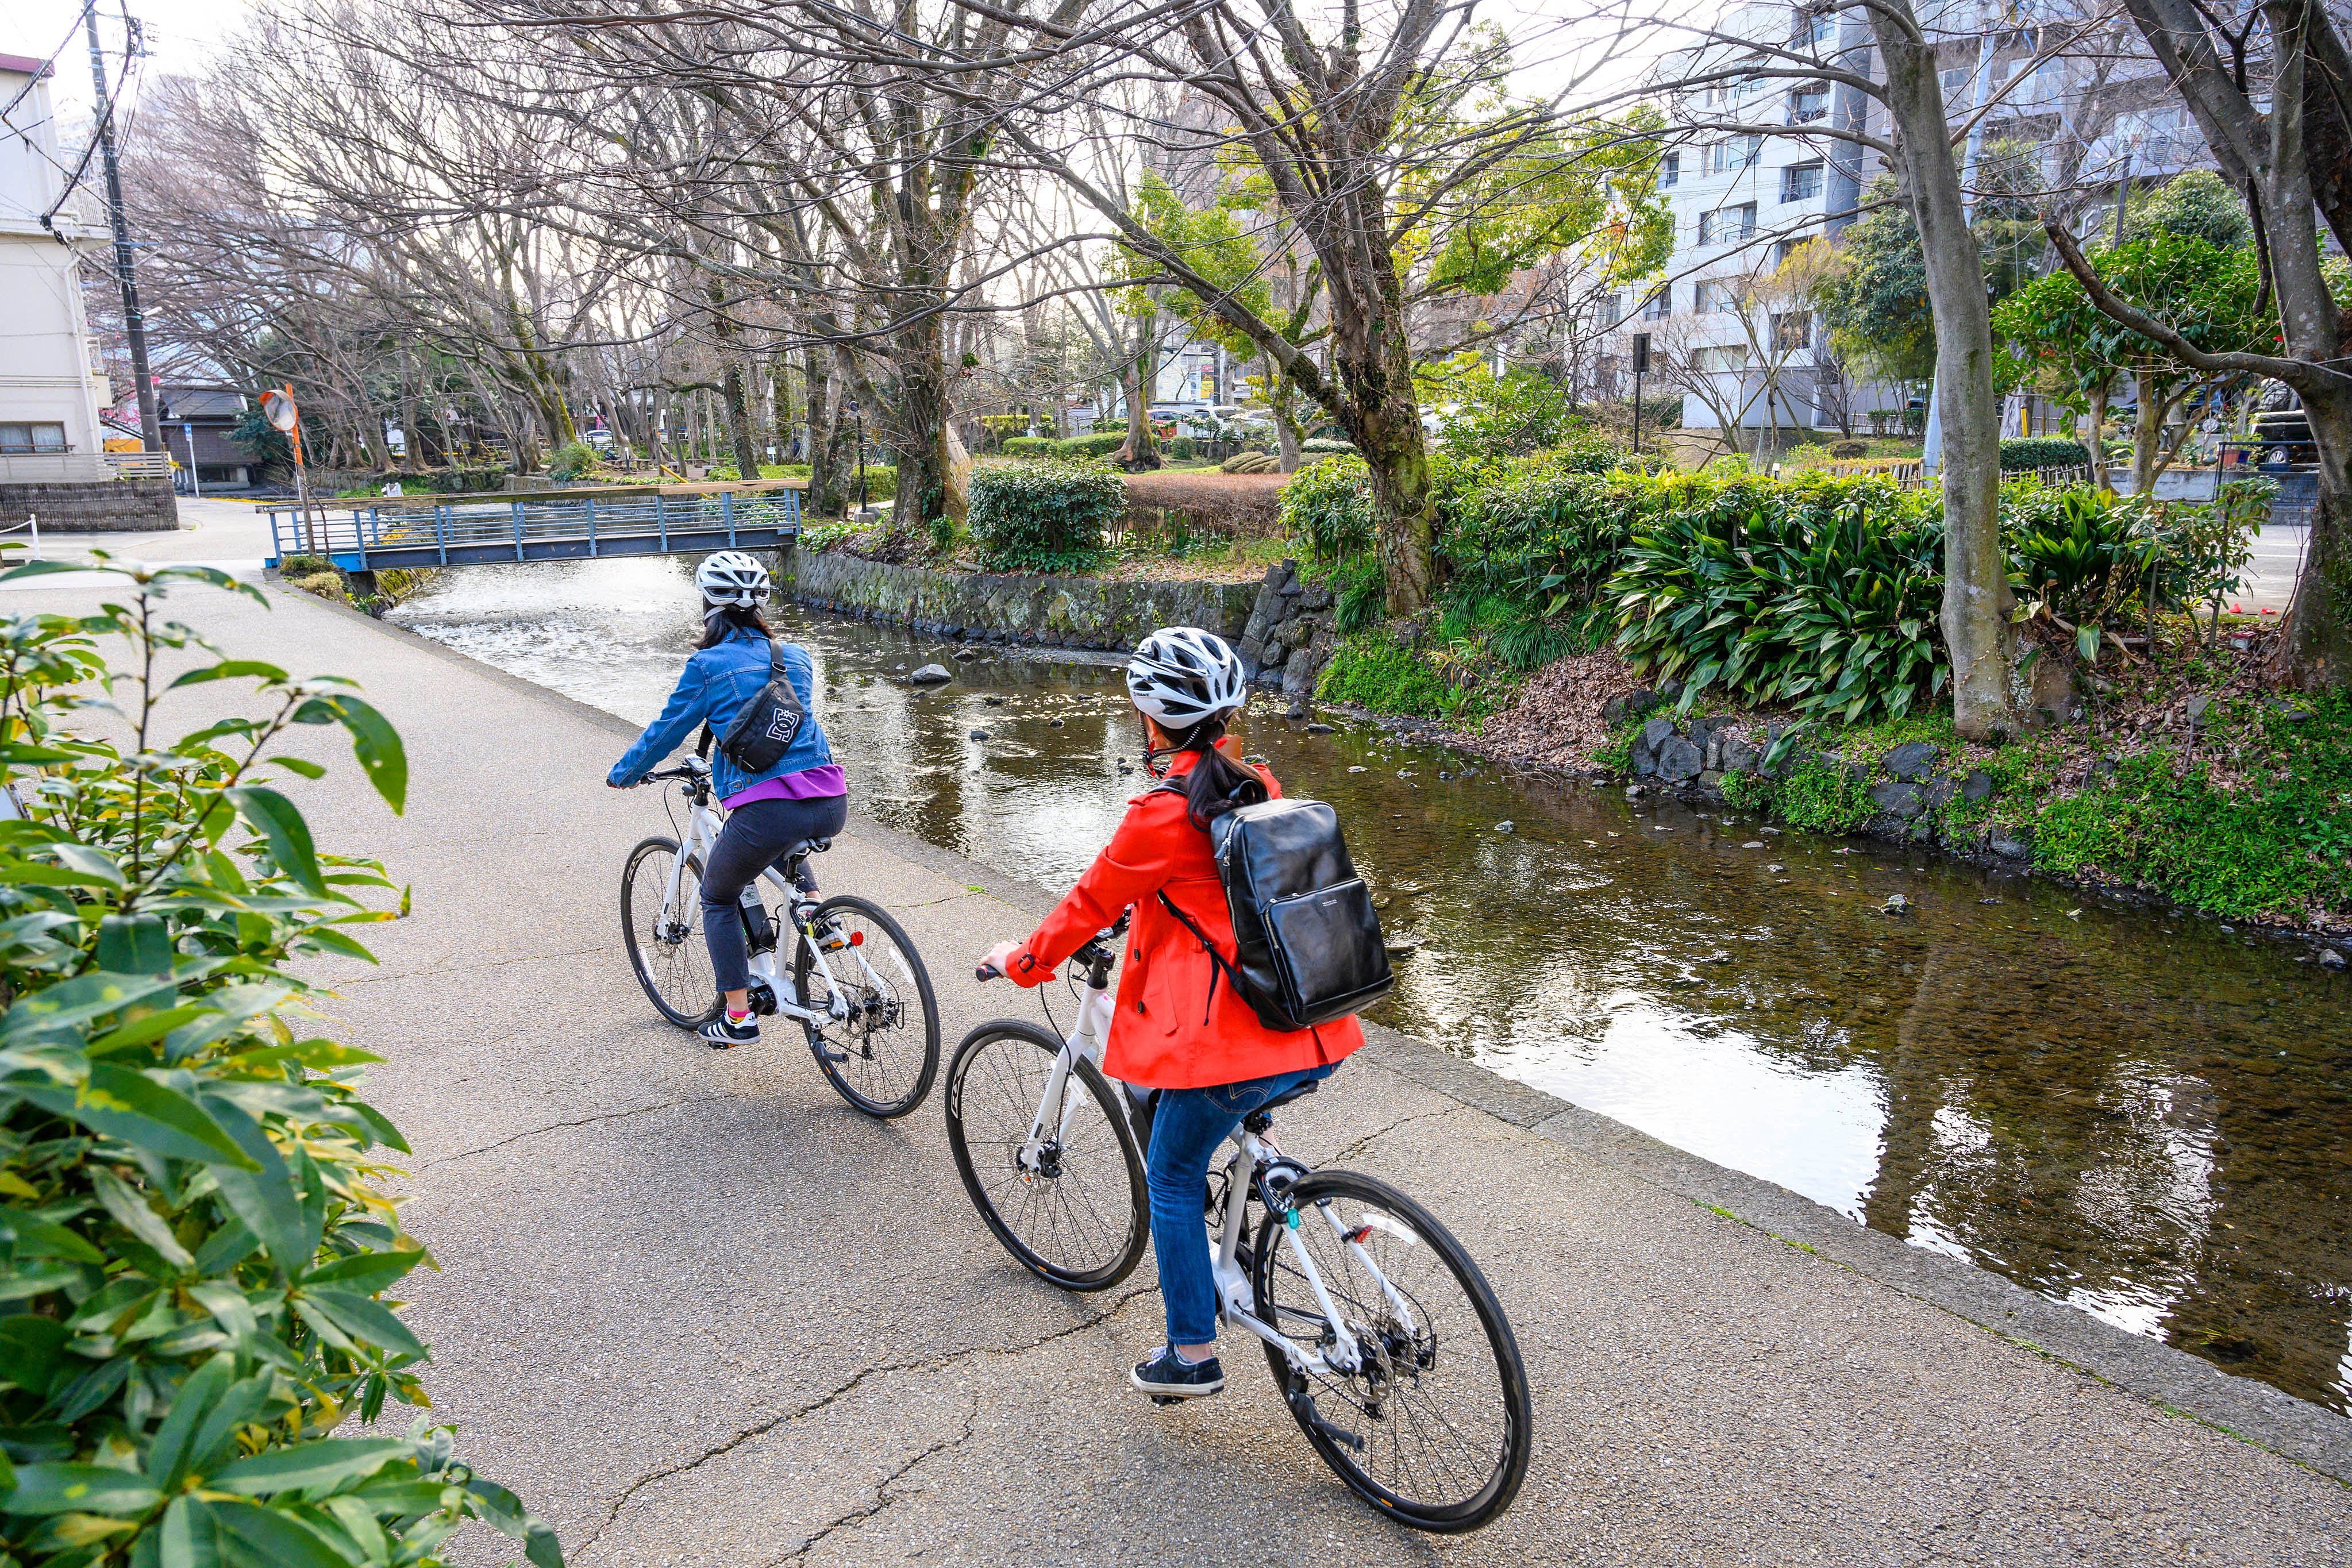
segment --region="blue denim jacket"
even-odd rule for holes
[[[770,677],[769,643],[746,627],[711,648],[698,650],[689,658],[663,711],[611,769],[607,781],[621,788],[635,785],[707,722],[721,736],[742,706],[755,696]],[[756,773],[745,772],[714,747],[710,756],[715,793],[723,800],[768,779],[831,763],[835,759],[815,713],[813,663],[805,650],[788,642],[781,643],[781,665],[808,715],[785,754],[772,767]]]

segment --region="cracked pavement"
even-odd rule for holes
[[[721,1054],[657,1019],[632,979],[616,930],[618,873],[632,843],[667,828],[654,796],[602,787],[625,726],[294,593],[272,591],[273,612],[207,593],[172,605],[236,654],[358,676],[408,738],[413,793],[405,818],[385,812],[330,736],[297,739],[332,771],[299,793],[324,848],[381,856],[415,892],[410,918],[365,930],[382,965],[331,962],[341,1037],[389,1058],[371,1084],[414,1145],[404,1214],[440,1267],[410,1278],[408,1319],[435,1350],[425,1383],[467,1458],[554,1524],[577,1564],[1739,1563],[2341,1563],[2352,1556],[2352,1492],[2341,1483],[1979,1328],[1945,1309],[1668,1191],[1606,1128],[1568,1138],[1512,1108],[1530,1095],[1383,1033],[1277,1129],[1291,1153],[1394,1179],[1461,1235],[1511,1313],[1535,1389],[1538,1454],[1517,1506],[1488,1530],[1462,1539],[1414,1536],[1376,1515],[1325,1472],[1294,1427],[1252,1344],[1229,1343],[1223,1397],[1162,1412],[1126,1386],[1125,1369],[1160,1338],[1150,1262],[1110,1298],[1068,1296],[1030,1278],[993,1245],[952,1171],[936,1092],[910,1117],[877,1124],[844,1104],[790,1036]],[[1034,998],[970,981],[970,956],[1034,920],[1018,883],[855,821],[821,867],[825,888],[875,896],[900,916],[926,957],[943,1009],[943,1057],[982,1018],[1037,1015]],[[478,1531],[456,1543],[462,1563],[506,1562],[499,1542]],[[64,587],[20,600],[71,610],[91,591]]]

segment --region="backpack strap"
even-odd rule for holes
[[[1234,974],[1233,966],[1214,946],[1197,924],[1171,899],[1163,889],[1156,894],[1162,906],[1194,937],[1213,963],[1213,977],[1204,1002],[1202,1023],[1208,1022],[1218,978],[1232,975],[1237,987],[1238,976]]]

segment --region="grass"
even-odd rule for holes
[[[2293,915],[2352,906],[2352,695],[2336,692],[2294,703],[2308,717],[2291,721],[2284,710],[2251,703],[2231,718],[2241,730],[2239,758],[2228,778],[2205,758],[2184,763],[2167,747],[2117,759],[2112,769],[2074,792],[2042,800],[2027,811],[2036,866],[2061,873],[2131,883],[2223,916]]]

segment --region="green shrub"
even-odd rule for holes
[[[1293,539],[1302,541],[1317,562],[1340,560],[1370,549],[1372,541],[1373,522],[1368,468],[1360,458],[1345,457],[1313,463],[1299,470],[1283,486],[1280,508],[1283,529]]]
[[[2221,779],[2202,759],[2185,767],[2164,747],[2118,759],[2107,778],[2038,805],[2032,817],[2036,865],[2063,873],[2095,873],[2147,887],[2222,915],[2285,915],[2300,918],[2318,909],[2352,906],[2352,697],[2341,691],[2294,699],[2305,716],[2297,721],[2268,707],[2245,719],[2247,756]]]
[[[368,956],[352,934],[398,892],[378,864],[320,853],[296,804],[271,787],[277,769],[316,778],[320,765],[278,748],[292,725],[340,725],[351,734],[361,768],[394,810],[404,804],[407,768],[397,733],[342,680],[297,680],[258,661],[229,661],[192,632],[152,612],[168,591],[206,584],[260,596],[215,570],[157,568],[93,617],[13,614],[0,621],[0,707],[10,722],[0,753],[26,810],[0,837],[0,1562],[55,1568],[118,1564],[438,1564],[438,1544],[470,1516],[521,1539],[541,1568],[562,1563],[555,1537],[508,1492],[455,1459],[449,1431],[421,1416],[403,1435],[331,1436],[341,1423],[376,1424],[389,1404],[425,1405],[416,1371],[428,1354],[383,1296],[427,1256],[376,1184],[383,1154],[408,1152],[392,1123],[360,1097],[356,1069],[380,1059],[317,1035],[316,989],[297,970],[320,954]],[[247,685],[226,716],[173,742],[147,733],[160,690],[143,673],[194,653],[196,665],[173,684],[227,679]],[[89,683],[104,685],[144,740],[133,753],[72,728]],[[131,675],[110,674],[99,638],[127,643]]]
[[[1439,541],[1462,592],[1507,598],[1527,614],[1540,617],[1591,601],[1614,571],[1627,539],[1633,499],[1626,491],[1585,466],[1591,457],[1583,453],[1563,453],[1496,463],[1464,463],[1441,456],[1433,467]]]
[[[1118,472],[1099,464],[1054,462],[979,470],[972,479],[966,528],[979,547],[982,564],[992,570],[1039,572],[1083,571],[1097,564],[1104,554],[1104,535],[1127,509],[1127,491]]]
[[[1950,670],[1935,625],[1941,592],[1942,528],[1939,498],[1928,491],[1902,492],[1886,481],[1801,473],[1782,482],[1736,472],[1730,476],[1622,476],[1614,482],[1638,513],[1622,567],[1608,587],[1622,626],[1617,644],[1637,669],[1684,682],[1683,708],[1718,685],[1746,703],[1785,702],[1852,723],[1880,714],[1896,717],[1943,689]]]
[[[1053,438],[1024,435],[1006,437],[1002,444],[1002,450],[1006,455],[1019,457],[1043,457],[1050,455],[1050,450],[1056,443]]]
[[[1582,423],[1574,413],[1567,385],[1537,370],[1516,366],[1498,378],[1481,376],[1467,389],[1467,395],[1440,423],[1439,436],[1445,449],[1460,455],[1492,457],[1523,456],[1560,446],[1576,435]]]
[[[591,474],[600,463],[599,455],[594,448],[583,441],[573,441],[558,447],[551,456],[548,472],[551,478],[560,483],[568,483]]]
[[[1429,665],[1415,651],[1399,643],[1384,632],[1376,631],[1345,640],[1318,678],[1317,694],[1323,700],[1349,704],[1379,712],[1422,717],[1469,718],[1483,711],[1485,703],[1475,689],[1450,680]]]
[[[1002,451],[1004,442],[1011,439],[1027,439],[1027,433],[1031,426],[1031,416],[1024,414],[994,414],[980,416],[983,450]]]
[[[2003,472],[2088,465],[2090,459],[2087,448],[2079,441],[2058,438],[2010,438],[2000,442],[2000,467]]]

